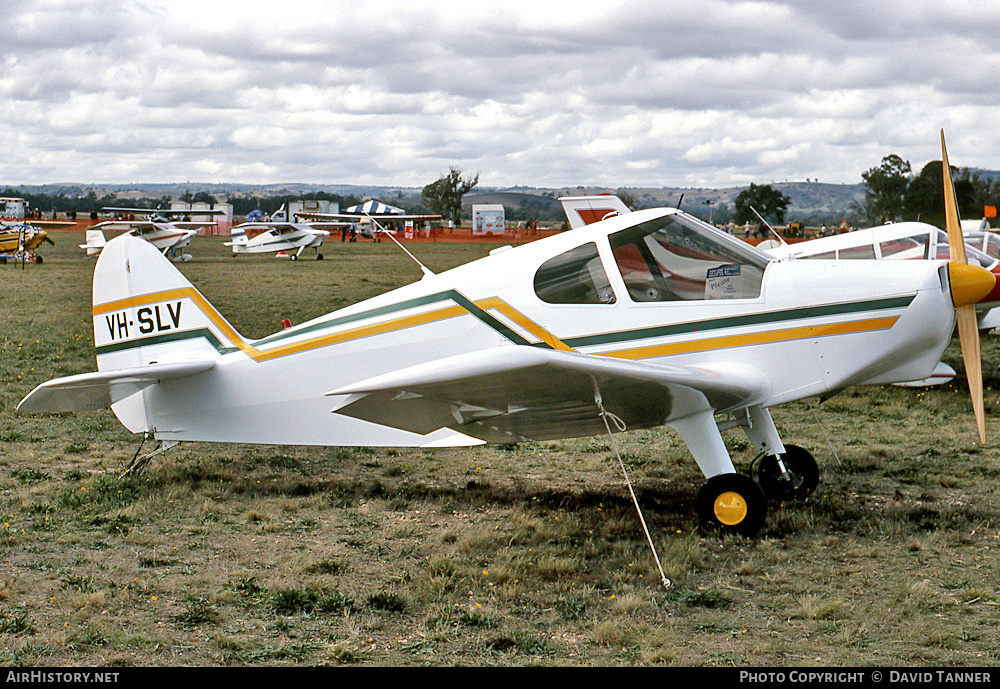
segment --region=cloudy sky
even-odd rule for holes
[[[0,21],[0,92],[2,99],[0,186],[57,182],[108,183],[156,182],[353,183],[422,186],[455,168],[480,175],[480,186],[651,186],[720,187],[791,180],[856,183],[887,154],[898,154],[918,169],[940,156],[939,131],[945,128],[951,161],[955,166],[1000,169],[1000,122],[996,92],[1000,76],[1000,6],[975,0],[806,0],[735,2],[726,0],[466,1],[154,0],[5,0]]]

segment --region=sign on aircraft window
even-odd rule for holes
[[[534,288],[537,295],[544,302],[555,304],[609,304],[615,302],[615,296],[599,256],[596,244],[592,242],[574,248],[548,260],[537,271],[534,278]]]
[[[719,299],[742,299],[759,297],[764,269],[769,259],[726,235],[683,216],[672,215],[645,222],[609,236],[616,263],[632,300],[638,302]]]

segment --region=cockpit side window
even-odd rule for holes
[[[966,243],[966,259],[969,264],[977,264],[985,268],[991,268],[996,262],[995,258]],[[939,230],[935,230],[937,247],[934,258],[946,260],[950,260],[950,248],[948,244],[948,238],[946,232]]]
[[[725,235],[718,236],[712,231],[683,216],[676,215],[659,218],[610,235],[612,252],[631,299],[636,302],[723,299],[759,298],[764,269],[769,260],[751,249],[742,247]]]
[[[883,259],[927,259],[929,255],[929,237],[927,233],[883,241],[880,244],[880,251]]]
[[[613,304],[616,299],[598,253],[597,245],[592,242],[574,248],[548,260],[537,270],[534,279],[534,287],[536,294],[542,301],[553,304]]]

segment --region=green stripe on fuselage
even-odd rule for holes
[[[890,309],[905,308],[913,301],[915,295],[866,301],[844,303],[718,318],[702,321],[695,321],[577,337],[561,340],[566,344],[575,349],[582,347],[635,341],[652,338],[686,334],[749,326],[757,326],[813,318]]]

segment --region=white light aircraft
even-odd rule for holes
[[[918,222],[902,222],[855,230],[847,233],[792,243],[785,243],[779,239],[768,240],[758,245],[761,250],[782,260],[793,259],[828,260],[948,260],[950,256],[949,237],[945,232],[929,224]],[[967,259],[989,270],[1000,278],[1000,261],[979,248],[986,247],[996,250],[995,236],[981,238],[967,231],[963,236]],[[975,305],[978,329],[982,331],[994,330],[1000,323],[1000,282],[991,292]],[[895,383],[904,387],[921,387],[945,384],[954,379],[956,371],[945,362],[939,362],[932,375],[925,379]]]
[[[296,219],[289,219],[284,206],[272,216],[272,221],[253,221],[244,223],[232,228],[232,241],[225,242],[225,246],[231,246],[235,255],[243,253],[262,253],[295,252],[290,254],[291,261],[297,260],[306,248],[316,249],[318,261],[324,259],[320,249],[333,228],[349,225],[345,222],[300,222]],[[260,234],[249,236],[253,230],[259,230]]]
[[[126,428],[167,445],[187,441],[306,445],[437,447],[542,440],[603,434],[666,425],[679,433],[706,479],[695,501],[704,526],[750,536],[764,525],[768,497],[792,498],[810,495],[818,480],[817,463],[807,451],[782,442],[768,408],[858,384],[904,381],[928,377],[950,340],[958,316],[980,438],[985,436],[981,380],[973,304],[996,285],[992,272],[964,263],[959,238],[951,261],[778,261],[675,208],[635,211],[491,255],[412,284],[257,340],[247,340],[168,262],[145,242],[126,235],[109,242],[95,267],[93,315],[99,372],[60,378],[40,385],[18,404],[20,413],[111,408]],[[754,478],[736,472],[721,431],[740,426],[762,457]]]
[[[408,214],[401,209],[373,200],[351,207],[342,212],[332,214],[322,213],[297,213],[299,217],[331,221],[341,221],[350,223],[359,235],[380,241],[380,234],[389,233],[388,225],[392,223],[412,221],[417,222],[427,222],[440,221],[442,216],[434,214]]]
[[[173,261],[188,262],[193,258],[190,254],[185,254],[182,250],[190,245],[192,239],[200,229],[216,225],[212,222],[205,222],[174,220],[173,216],[202,215],[220,215],[223,211],[207,210],[177,210],[104,207],[102,211],[120,214],[142,215],[147,216],[140,220],[112,220],[93,225],[86,230],[86,243],[79,246],[86,251],[88,256],[100,254],[107,243],[104,231],[123,231],[142,238],[150,243]]]

